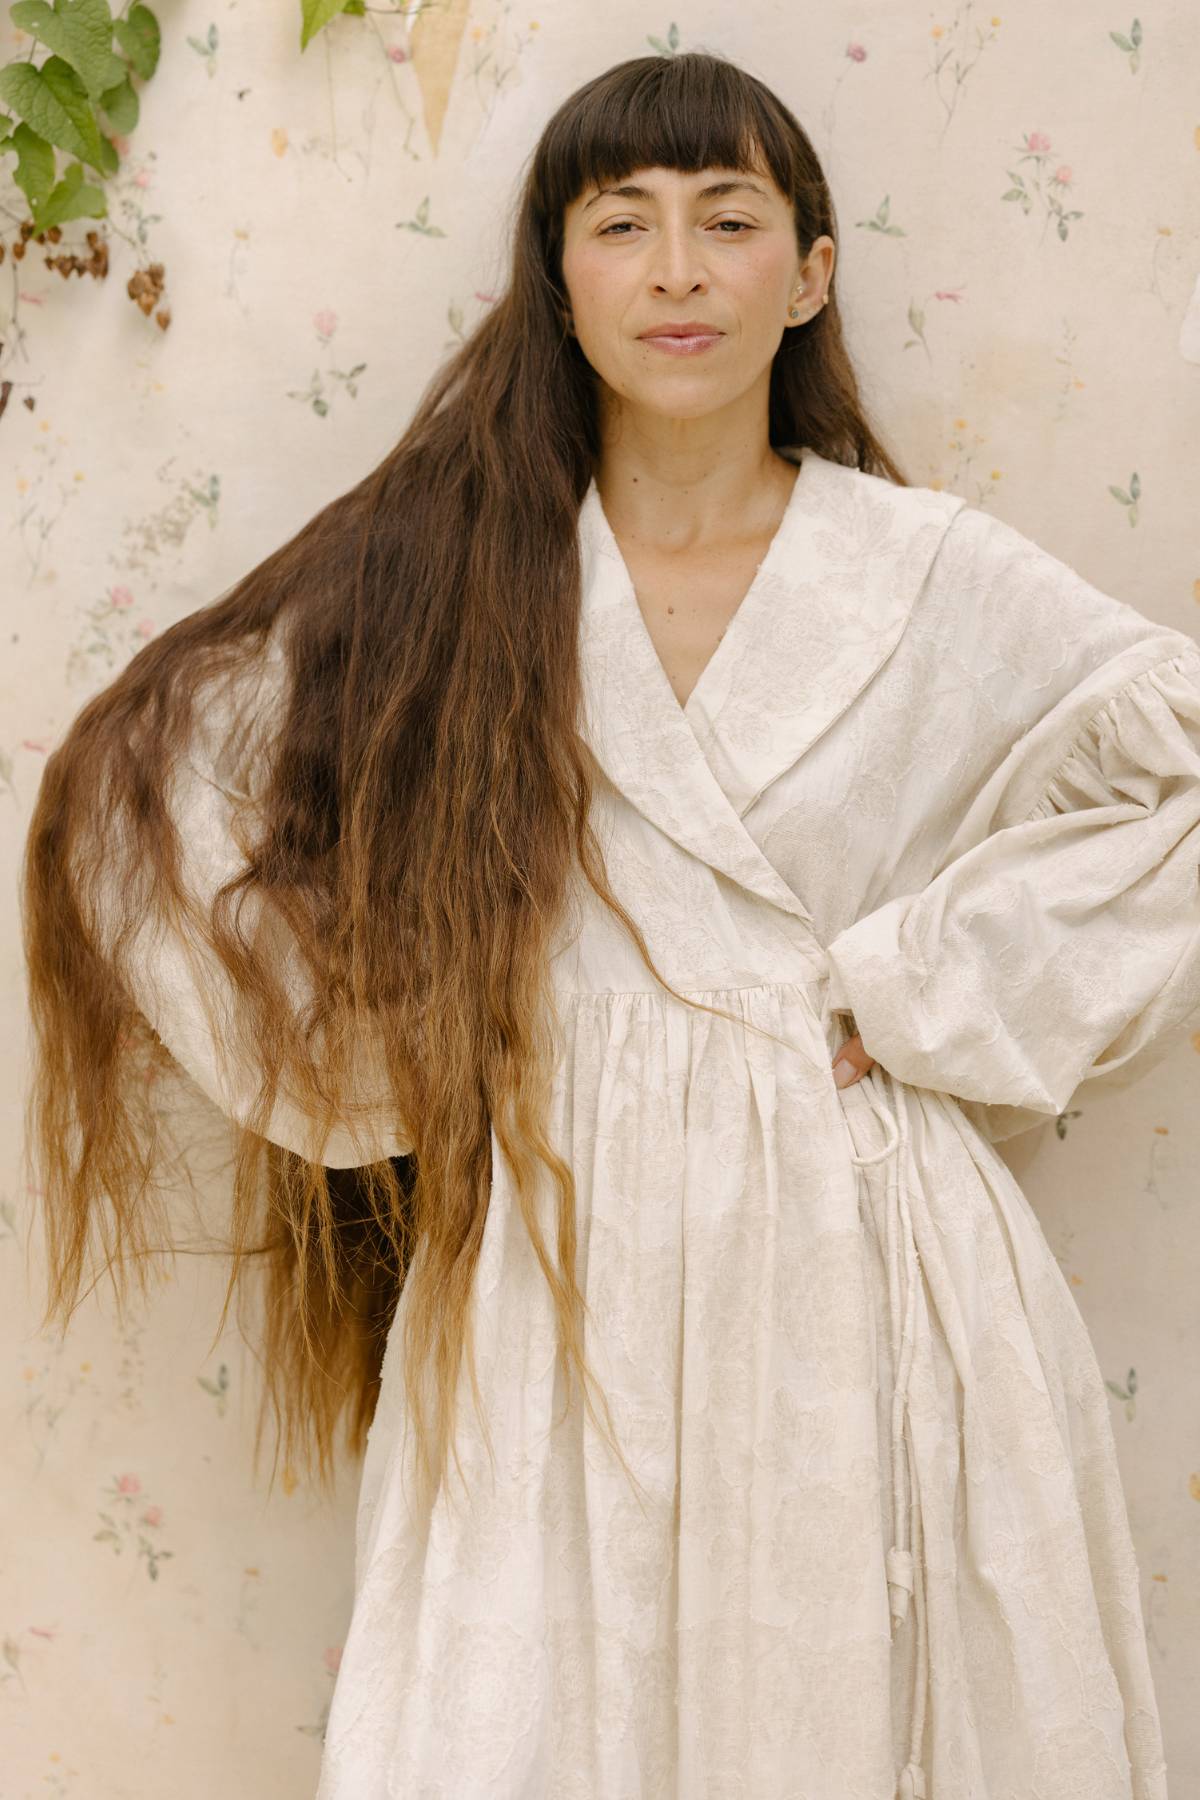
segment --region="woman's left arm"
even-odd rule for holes
[[[1128,1085],[1160,1062],[1200,1016],[1200,643],[1114,600],[1004,522],[965,507],[948,536],[930,632],[952,634],[946,666],[964,671],[943,704],[964,695],[964,719],[1007,726],[1010,747],[969,792],[926,883],[879,904],[828,944],[830,1011],[852,1013],[857,1035],[838,1048],[860,1077],[876,1058],[897,1080],[954,1094],[989,1138],[1004,1138],[1059,1113],[1080,1095]]]
[[[1060,1113],[1081,1097],[1130,1083],[1157,1065],[1200,1019],[1200,646],[1181,633],[1149,631],[1085,677],[1019,742],[976,797],[940,869],[924,889],[889,900],[842,931],[829,943],[831,1009],[852,1011],[861,1038],[857,1062],[876,1059],[897,1079],[956,1095],[986,1135],[998,1140]]]

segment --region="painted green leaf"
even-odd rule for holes
[[[126,135],[136,127],[139,116],[139,100],[130,80],[127,76],[99,96],[99,103],[112,127],[117,132]]]
[[[12,142],[18,156],[18,163],[14,175],[15,184],[24,192],[32,207],[36,207],[50,192],[54,185],[56,166],[54,148],[23,122],[18,124],[12,135]]]
[[[346,11],[346,0],[301,0],[302,23],[301,50],[305,49],[307,45],[333,18]]]
[[[95,97],[121,79],[123,71],[120,59],[112,52],[113,23],[107,0],[57,0],[53,8],[43,0],[16,0],[9,10],[13,24],[33,35],[76,71],[89,94]]]
[[[50,56],[40,69],[25,61],[0,68],[0,94],[39,135],[106,175],[114,172],[119,162],[113,145],[100,133],[83,82],[70,65],[57,56]]]
[[[45,230],[73,219],[87,217],[98,218],[107,217],[106,199],[102,189],[85,181],[83,167],[77,162],[69,166],[62,179],[53,189],[45,201],[34,208],[33,219],[36,230]]]
[[[158,63],[161,47],[161,34],[156,15],[145,5],[135,3],[126,19],[116,21],[113,28],[118,43],[138,76],[144,80],[149,79],[154,73]]]

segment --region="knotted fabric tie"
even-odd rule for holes
[[[895,1800],[928,1800],[921,1759],[929,1681],[926,1605],[921,1557],[919,1493],[914,1475],[915,1459],[908,1409],[908,1394],[915,1347],[916,1310],[920,1269],[913,1228],[908,1184],[909,1134],[903,1095],[897,1095],[894,1119],[871,1078],[876,1071],[890,1083],[892,1078],[876,1063],[859,1084],[887,1134],[886,1146],[873,1154],[859,1155],[851,1148],[851,1160],[857,1167],[872,1167],[894,1157],[897,1172],[887,1191],[885,1246],[893,1356],[894,1386],[891,1419],[891,1474],[893,1541],[885,1560],[893,1632],[908,1615],[910,1596],[915,1595],[917,1647],[909,1737],[909,1761],[898,1777]],[[910,1516],[917,1542],[910,1546]],[[904,1480],[906,1443],[908,1452],[908,1481]]]

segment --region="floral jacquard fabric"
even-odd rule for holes
[[[1167,1800],[1166,1776],[1132,1545],[1103,1382],[1082,1317],[1026,1198],[993,1144],[1147,1072],[1200,1016],[1200,646],[1105,594],[1011,527],[941,490],[902,487],[794,448],[799,473],[779,529],[717,650],[682,708],[659,662],[594,482],[580,511],[585,729],[603,772],[594,810],[610,877],[668,982],[718,1013],[689,1008],[658,985],[618,923],[578,884],[553,958],[560,1052],[550,1128],[576,1179],[587,1347],[640,1495],[563,1384],[548,1293],[499,1154],[471,1305],[491,1459],[468,1390],[460,1398],[459,1446],[467,1476],[417,1513],[395,1325],[360,1486],[354,1604],[328,1723],[317,1800]],[[146,945],[143,1003],[167,1043],[217,1102],[237,1114],[247,1087],[200,1021],[203,972],[164,942]],[[216,709],[179,793],[200,884],[235,862]],[[403,1131],[385,1113],[334,1147],[346,1163],[406,1147]],[[836,1089],[829,1058],[855,1028],[877,1064],[859,1085]],[[301,1144],[304,1121],[279,1116],[280,1141]]]

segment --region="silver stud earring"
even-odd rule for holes
[[[795,306],[789,307],[789,317],[794,319],[799,317],[799,308]],[[828,304],[829,295],[822,296],[821,305],[823,306]],[[803,288],[798,292],[803,293]]]

